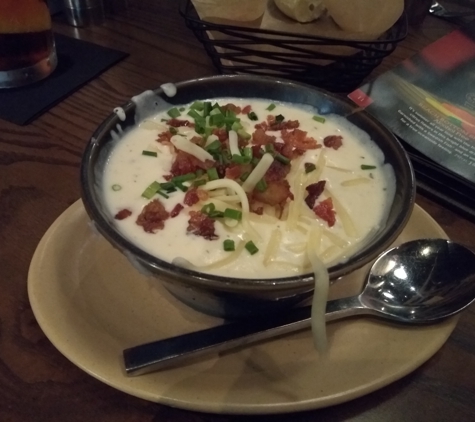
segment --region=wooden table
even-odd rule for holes
[[[29,125],[22,127],[0,120],[0,421],[18,422],[43,421],[96,421],[133,422],[266,420],[311,421],[462,421],[475,420],[475,307],[466,310],[449,340],[435,356],[410,375],[378,391],[348,403],[329,408],[290,415],[263,417],[244,417],[203,414],[170,408],[133,397],[114,389],[86,374],[71,363],[54,348],[36,323],[27,296],[27,276],[30,260],[41,237],[57,217],[80,196],[78,171],[82,152],[93,131],[115,106],[126,102],[131,96],[164,83],[211,75],[216,73],[203,49],[179,16],[175,2],[163,0],[129,0],[128,11],[110,17],[103,26],[75,29],[58,19],[54,26],[58,32],[129,52],[130,56],[66,99]],[[411,29],[410,34],[370,77],[385,71],[453,28],[440,20],[428,18],[421,27]],[[416,202],[431,214],[452,239],[475,248],[475,225],[419,194]]]

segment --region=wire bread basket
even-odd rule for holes
[[[399,42],[407,36],[407,22],[405,14],[387,31],[375,40],[347,40],[243,26],[237,26],[201,20],[192,4],[191,0],[183,0],[180,5],[180,13],[184,17],[187,27],[191,29],[202,44],[218,71],[224,74],[249,74],[279,77],[310,84],[334,92],[346,93],[355,89],[381,62],[386,56],[393,52]]]

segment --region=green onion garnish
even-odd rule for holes
[[[233,130],[237,132],[240,130],[244,129],[243,128],[242,124],[239,122],[237,121],[233,123],[231,127],[231,130]]]
[[[204,102],[203,105],[203,117],[205,117],[209,115],[211,111],[212,107],[212,104],[209,102]]]
[[[252,255],[253,255],[259,251],[259,250],[252,241],[248,241],[245,245],[246,250]]]
[[[120,191],[122,188],[122,186],[118,184],[113,184],[112,186],[112,190],[115,191]]]
[[[276,122],[279,123],[285,120],[285,117],[282,115],[280,114],[276,116],[275,119]]]
[[[179,109],[175,107],[167,111],[167,113],[170,117],[175,118],[181,116],[181,112],[178,110]]]
[[[173,182],[163,182],[165,183],[160,183],[160,187],[162,190],[169,191],[174,191],[176,190],[175,186]]]
[[[176,187],[177,188],[183,192],[186,192],[188,189],[188,187],[184,185],[180,182],[175,182],[174,184]]]
[[[204,103],[201,101],[195,101],[190,107],[190,109],[199,110],[197,111],[202,111],[204,107]]]
[[[243,129],[239,129],[238,131],[237,129],[237,133],[239,137],[245,140],[247,140],[251,139],[252,135],[247,132]]]
[[[209,213],[209,217],[214,219],[219,218],[220,218],[224,217],[224,213],[216,210]]]
[[[210,115],[209,120],[209,124],[212,126],[221,127],[224,125],[225,121],[225,117],[224,115],[220,113],[218,113]]]
[[[215,206],[213,202],[206,204],[201,208],[201,212],[208,215],[212,212],[215,211]]]
[[[325,123],[325,118],[321,116],[318,115],[314,115],[313,117],[313,121],[314,120],[321,123]]]
[[[284,164],[290,164],[290,159],[286,157],[281,154],[276,154],[274,158]]]
[[[218,140],[216,140],[212,142],[212,143],[205,147],[205,150],[209,152],[216,152],[221,149],[221,142]]]
[[[255,112],[251,111],[251,112],[247,114],[248,118],[253,121],[257,121],[258,119],[258,117]]]
[[[169,198],[169,196],[163,192],[159,190],[156,192],[156,193],[167,199]]]
[[[316,168],[315,164],[311,163],[305,163],[304,165],[306,175],[307,174],[315,170],[316,170]]]
[[[207,183],[206,180],[202,179],[200,179],[195,181],[191,184],[195,187],[201,186],[206,184]]]
[[[260,192],[264,192],[267,188],[267,184],[264,179],[262,179],[255,185],[256,189]]]
[[[172,135],[176,135],[178,133],[178,129],[174,127],[169,127],[169,131]]]
[[[179,110],[181,112],[185,111],[187,109],[184,107],[180,107]]]
[[[242,212],[238,210],[229,208],[226,208],[224,212],[224,217],[239,221],[242,219]]]
[[[361,169],[364,170],[369,170],[376,169],[377,167],[373,165],[361,165]]]
[[[141,196],[146,198],[147,199],[151,199],[161,188],[160,182],[154,181],[145,189]]]
[[[192,180],[196,179],[196,174],[191,172],[184,175],[182,175],[176,176],[171,179],[172,183],[176,185],[177,183],[181,183]]]
[[[223,247],[224,251],[234,251],[235,249],[235,244],[234,240],[230,239],[225,239],[223,243]]]
[[[271,111],[275,109],[276,107],[276,105],[272,103],[266,108],[266,110]]]
[[[207,169],[207,174],[210,181],[219,179],[219,176],[216,168],[212,167],[212,168]]]
[[[272,144],[266,144],[265,147],[265,151],[272,154],[275,152],[274,145]]]
[[[231,159],[232,162],[238,164],[245,164],[249,162],[250,160],[246,157],[241,155],[235,154],[234,153]]]
[[[157,157],[158,156],[157,152],[145,150],[143,150],[142,153],[142,155],[149,156]]]

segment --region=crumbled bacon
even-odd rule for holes
[[[280,162],[276,160],[275,159],[267,171],[264,177],[266,182],[268,183],[274,181],[283,180],[287,176],[290,171],[290,165],[287,165]]]
[[[307,132],[303,131],[299,129],[295,129],[291,131],[287,131],[287,129],[283,129],[281,132],[281,136],[285,144],[284,149],[286,153],[285,156],[289,158],[293,158],[298,155],[302,155],[306,150],[313,149],[321,148],[321,144],[320,146],[315,139],[311,137],[307,137]],[[292,148],[292,152],[290,154],[290,148]]]
[[[203,237],[208,240],[213,240],[218,238],[215,232],[215,226],[214,228],[215,221],[200,211],[189,211],[190,218],[188,222],[187,232]]]
[[[203,169],[205,170],[213,166],[213,162],[209,160],[203,162],[194,156],[183,151],[178,150],[170,172],[174,176],[184,175],[193,172],[195,172],[199,169]]]
[[[173,135],[170,131],[166,131],[164,132],[163,132],[158,135],[157,142],[161,143],[170,144],[171,146],[171,142],[170,142]]]
[[[252,194],[253,199],[268,205],[274,206],[279,205],[277,206],[283,207],[288,198],[293,200],[293,195],[290,190],[290,186],[288,181],[284,179],[285,180],[272,181],[267,184],[267,188],[262,192],[255,189]]]
[[[314,213],[323,220],[327,222],[328,226],[331,227],[335,224],[336,220],[336,214],[333,208],[333,202],[331,196],[316,205],[313,209]]]
[[[305,199],[306,204],[307,204],[310,209],[313,209],[316,201],[318,198],[322,193],[325,187],[326,182],[327,181],[323,180],[309,185],[306,188],[308,195]]]
[[[252,165],[250,164],[238,164],[232,163],[226,168],[225,173],[225,177],[229,179],[235,180],[240,178],[243,174],[252,172]]]
[[[256,129],[252,136],[253,143],[257,145],[264,145],[272,143],[276,140],[275,136],[268,135],[266,134],[264,129]]]
[[[228,138],[228,134],[225,128],[215,128],[214,130],[213,128],[212,134],[216,135],[221,143],[225,142]]]
[[[164,228],[164,221],[169,218],[170,214],[166,211],[162,203],[157,199],[155,199],[146,205],[142,210],[135,223],[143,227],[144,231],[155,234],[156,230],[160,230]]]
[[[130,216],[132,213],[130,210],[126,209],[122,209],[113,217],[118,220],[122,220]]]
[[[333,148],[334,150],[338,150],[342,145],[342,136],[336,135],[331,135],[324,138],[324,145],[329,148]]]
[[[227,111],[227,110],[231,111],[236,114],[240,114],[241,112],[241,107],[235,105],[231,103],[229,103],[221,107],[221,109]]]
[[[179,215],[179,214],[184,208],[185,207],[181,204],[179,203],[175,205],[175,206],[170,213],[170,217],[173,218]]]
[[[265,131],[276,131],[286,129],[294,129],[299,128],[300,124],[298,120],[289,120],[285,121],[285,120],[278,122],[276,120],[276,116],[272,115],[268,115],[266,121],[264,121],[255,125],[255,129],[261,129]]]
[[[252,110],[252,109],[251,105],[248,105],[244,107],[241,111],[242,114],[247,114],[251,112]]]
[[[165,123],[168,125],[174,127],[195,127],[195,125],[194,123],[187,120],[182,120],[174,118],[172,118]]]

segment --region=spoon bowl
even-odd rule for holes
[[[379,256],[372,266],[367,278],[363,291],[357,296],[329,301],[326,307],[326,322],[356,315],[371,315],[406,324],[427,324],[436,322],[456,314],[471,304],[475,299],[475,254],[462,245],[443,239],[421,239],[408,242],[387,251]],[[134,347],[124,351],[125,372],[130,375],[137,375],[157,370],[191,357],[224,350],[310,327],[311,306],[297,308],[280,316],[273,315],[269,318],[255,318],[227,324]]]

